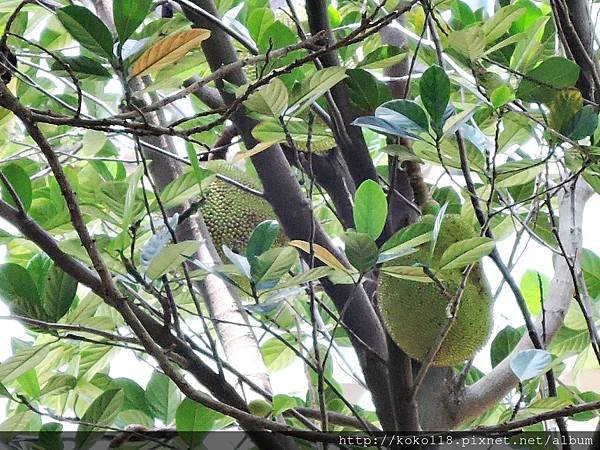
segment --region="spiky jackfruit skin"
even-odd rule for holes
[[[423,361],[442,329],[446,326],[448,319],[446,310],[449,301],[442,295],[434,283],[425,283],[400,279],[381,273],[378,284],[378,305],[387,330],[394,341],[403,351],[416,360]],[[432,366],[453,366],[468,359],[485,344],[490,334],[492,322],[492,306],[490,290],[484,274],[478,263],[469,274],[456,319],[433,362]],[[436,269],[444,251],[453,243],[476,236],[475,232],[470,225],[463,223],[459,215],[446,215],[443,220],[432,261],[432,269]],[[426,243],[419,251],[399,260],[390,262],[385,265],[411,265],[415,263],[427,264],[429,247]],[[458,289],[462,278],[461,269],[444,272],[442,282],[450,294],[454,295]],[[423,220],[433,220],[430,215]]]
[[[218,253],[223,258],[223,245],[227,246],[235,252],[244,255],[251,233],[258,224],[266,220],[277,220],[276,215],[267,201],[228,182],[217,178],[210,185],[205,195],[201,210],[204,219]],[[253,189],[260,190],[260,184],[247,174],[234,166],[223,161],[212,161],[210,169]],[[285,241],[284,235],[280,232],[277,244],[282,246]]]

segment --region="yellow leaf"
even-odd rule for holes
[[[324,263],[328,266],[334,269],[349,273],[349,270],[329,251],[325,248],[317,244],[313,244],[313,250],[315,257]],[[308,242],[299,240],[294,240],[289,242],[289,245],[296,247],[307,253],[310,253],[310,245]]]
[[[132,68],[132,76],[140,76],[155,72],[167,66],[177,62],[191,50],[197,47],[203,41],[209,38],[211,31],[204,29],[192,29],[168,36],[157,42],[148,49],[137,59]]]
[[[257,154],[269,148],[273,145],[277,143],[277,141],[269,141],[265,142],[260,142],[251,149],[245,152],[241,152],[236,154],[231,162],[235,163]]]

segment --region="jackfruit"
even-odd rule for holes
[[[441,331],[448,323],[447,308],[449,303],[434,282],[420,282],[397,278],[381,272],[378,283],[378,304],[385,326],[394,342],[413,359],[423,361]],[[490,334],[492,322],[492,304],[489,286],[479,263],[477,263],[468,277],[457,314],[456,319],[433,361],[432,366],[453,366],[468,359],[485,344]],[[436,270],[443,252],[453,243],[477,236],[473,228],[462,221],[460,215],[449,214],[443,218],[430,269]],[[426,243],[416,252],[399,260],[387,262],[384,266],[412,265],[416,263],[427,264],[430,248]],[[442,282],[447,290],[452,296],[457,292],[462,278],[462,268],[441,272]],[[424,216],[423,221],[433,221],[433,216]]]
[[[266,220],[277,220],[276,215],[267,201],[224,180],[217,178],[210,185],[204,194],[204,201],[200,209],[217,251],[222,258],[224,256],[222,248],[224,244],[238,254],[244,254],[251,234],[255,227],[260,223]],[[243,171],[234,166],[223,161],[211,161],[209,169],[255,190],[261,190],[260,183]],[[281,231],[276,244],[283,245],[286,241]]]

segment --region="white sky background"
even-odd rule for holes
[[[552,278],[553,272],[551,252],[529,239],[526,250],[512,272],[518,283],[526,269],[534,269]],[[284,393],[304,398],[307,387],[303,364],[299,361],[289,367],[272,374],[274,393]],[[121,351],[113,360],[111,364],[110,375],[114,377],[128,377],[145,386],[151,374],[148,364],[138,361],[131,352]],[[502,329],[508,324],[519,326],[524,323],[511,291],[505,286],[495,305],[495,315],[494,334]],[[583,226],[584,247],[600,254],[600,242],[597,238],[597,228],[600,221],[600,197],[596,194],[589,202],[585,211]],[[0,362],[11,355],[10,343],[11,337],[28,338],[22,326],[16,322],[4,320],[0,323],[4,331],[0,334]],[[342,383],[351,401],[358,401],[366,407],[371,406],[368,394],[364,394],[343,371],[336,367],[336,379]],[[489,343],[475,359],[475,366],[486,372],[491,368],[489,356]],[[491,262],[486,259],[484,266],[493,289],[498,285],[501,277]],[[498,247],[506,262],[514,242],[514,238],[510,237],[499,243]],[[352,350],[343,351],[356,371],[361,372]],[[480,7],[486,5],[493,5],[493,0],[466,0],[473,7]],[[8,308],[0,302],[0,317],[10,314]],[[5,400],[0,400],[0,421],[4,416]],[[574,422],[570,426],[580,429],[584,424]],[[0,247],[0,262],[6,250]],[[586,424],[584,429],[589,429],[590,425]]]

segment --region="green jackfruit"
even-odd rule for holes
[[[258,224],[266,220],[277,220],[276,215],[267,201],[217,177],[210,185],[205,194],[201,210],[204,219],[218,253],[223,258],[222,246],[225,245],[238,254],[244,254],[251,233]],[[214,161],[209,165],[209,169],[256,190],[261,190],[260,183],[244,172],[234,166],[223,161]],[[286,241],[281,231],[277,243],[281,245]]]
[[[411,357],[419,361],[423,360],[441,331],[447,324],[447,311],[448,301],[441,293],[434,283],[426,283],[397,278],[381,272],[378,284],[378,303],[384,323],[391,337],[398,346]],[[476,264],[468,278],[456,319],[433,362],[432,366],[453,366],[468,359],[485,344],[491,331],[492,319],[492,306],[490,290],[480,264]],[[460,215],[446,215],[442,222],[438,239],[432,259],[432,269],[436,269],[444,251],[453,243],[477,236],[472,227],[462,221]],[[400,262],[396,261],[389,262],[384,266],[412,265],[416,263],[427,264],[429,247],[426,243],[416,252],[403,258]],[[453,295],[458,289],[462,278],[461,269],[444,271],[442,281],[448,292]],[[423,220],[433,220],[432,216],[425,216]]]

